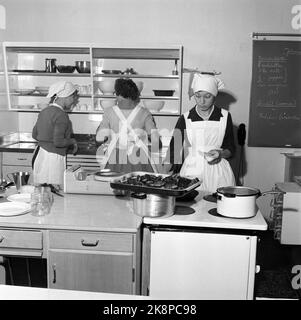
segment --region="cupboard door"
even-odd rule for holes
[[[132,254],[113,254],[105,253],[101,254],[92,252],[89,253],[49,250],[48,269],[48,280],[50,288],[60,289],[79,290],[97,292],[101,292],[127,294],[133,294],[133,259]]]
[[[255,271],[256,236],[251,236],[224,234],[181,232],[170,232],[152,231],[151,236],[150,273],[149,295],[161,299],[194,299],[225,300],[232,299],[236,300],[253,299],[253,291]]]

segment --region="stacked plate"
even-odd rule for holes
[[[23,215],[29,213],[31,210],[31,203],[30,205],[31,197],[31,193],[15,193],[17,194],[12,194],[7,197],[8,202],[6,202],[0,203],[0,217],[5,217]]]
[[[31,207],[30,203],[14,201],[10,202],[6,202],[0,203],[0,216],[3,217],[16,216],[25,214],[30,212],[31,211]]]

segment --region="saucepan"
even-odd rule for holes
[[[256,199],[261,196],[264,196],[268,194],[284,194],[285,192],[273,190],[262,192],[259,189],[255,188],[240,186],[228,186],[226,187],[221,187],[217,189],[217,213],[223,216],[234,218],[248,218],[252,217],[256,215],[257,211]]]
[[[137,193],[130,193],[133,200],[133,209],[135,214],[142,217],[168,217],[174,214],[175,208],[175,196],[168,196],[155,194]]]

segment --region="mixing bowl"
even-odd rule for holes
[[[107,79],[100,81],[97,83],[98,87],[103,94],[111,95],[114,94],[115,88],[115,80]]]
[[[103,109],[105,109],[113,106],[116,105],[116,99],[100,99],[100,104]]]
[[[75,66],[76,70],[80,73],[90,73],[90,61],[75,61]]]
[[[57,68],[57,70],[61,73],[73,73],[75,70],[75,66],[62,65],[58,65]]]
[[[152,111],[159,112],[163,107],[165,103],[165,101],[157,100],[144,100],[143,102],[144,106]]]

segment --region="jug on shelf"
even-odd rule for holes
[[[28,172],[14,172],[12,173],[8,173],[7,176],[15,185],[18,192],[19,192],[21,187],[28,184],[29,176],[30,178],[30,173]]]

